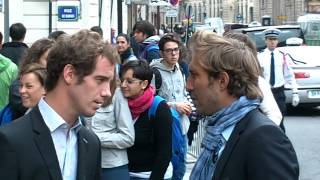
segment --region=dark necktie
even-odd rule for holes
[[[275,64],[274,59],[274,54],[275,53],[271,52],[271,60],[270,75],[270,84],[272,87],[275,83],[275,67],[274,62]]]

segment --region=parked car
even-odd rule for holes
[[[260,51],[266,48],[265,40],[263,31],[266,29],[271,28],[276,28],[280,30],[281,30],[281,35],[280,33],[278,47],[286,46],[286,41],[287,39],[292,37],[296,37],[300,38],[304,40],[304,36],[302,31],[299,25],[282,25],[280,26],[266,26],[252,27],[235,29],[232,31],[243,33],[248,35],[256,45],[258,51]]]
[[[292,64],[293,69],[297,83],[298,87],[298,92],[300,100],[298,107],[305,106],[310,107],[320,106],[320,58],[318,55],[320,51],[320,46],[288,46],[286,47],[280,47],[279,50],[285,53],[285,60]],[[289,84],[285,84],[286,103],[290,106],[292,101],[292,92]]]
[[[253,21],[247,25],[249,26],[247,27],[260,27],[261,25],[261,23],[257,21]]]
[[[225,31],[226,29],[229,30],[237,29],[242,28],[246,28],[249,26],[247,24],[237,23],[225,23],[224,26]]]

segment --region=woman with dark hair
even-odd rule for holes
[[[161,101],[158,106],[155,114],[151,118],[149,115],[149,110],[153,103],[155,91],[154,87],[150,85],[153,75],[153,71],[146,61],[140,60],[138,61],[129,61],[123,65],[120,72],[121,86],[122,93],[128,100],[129,108],[131,112],[133,120],[135,132],[135,141],[133,146],[128,149],[129,166],[130,176],[131,180],[138,179],[148,179],[155,180],[170,179],[172,175],[172,165],[169,166],[172,153],[172,125],[171,127],[172,119],[170,109],[165,101]]]
[[[123,33],[121,33],[117,36],[116,40],[117,46],[116,46],[121,59],[121,64],[122,64],[128,61],[133,60],[137,60],[137,58],[134,54],[132,49],[130,45],[130,39],[128,35]]]
[[[37,63],[43,66],[44,67],[46,67],[47,63],[47,58],[49,51],[50,48],[54,45],[55,41],[51,39],[46,38],[42,38],[34,42],[30,48],[29,48],[25,57],[21,63],[20,66],[21,68],[28,64],[33,63]]]

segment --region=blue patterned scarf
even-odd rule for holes
[[[246,114],[257,107],[261,103],[258,99],[249,100],[245,96],[241,96],[238,100],[234,102],[229,106],[220,110],[216,113],[211,116],[206,117],[204,121],[207,121],[207,128],[206,133],[203,139],[201,144],[203,149],[192,171],[190,176],[190,180],[211,180],[216,166],[216,162],[220,148],[227,143],[222,135],[222,133],[224,130],[240,121]],[[215,158],[215,160],[212,159]]]

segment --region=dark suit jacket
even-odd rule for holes
[[[43,119],[37,106],[31,112],[8,125],[0,128],[0,180],[62,180],[62,176],[52,138],[50,132]],[[84,127],[81,127],[77,134],[78,140],[78,157],[77,180],[96,180],[100,179],[100,171],[101,163],[100,142],[96,135],[88,130]]]
[[[298,180],[299,172],[299,167],[297,158],[295,152],[291,143],[285,134],[275,124],[256,109],[252,111],[237,124],[234,129],[218,162],[214,173],[213,180]]]

